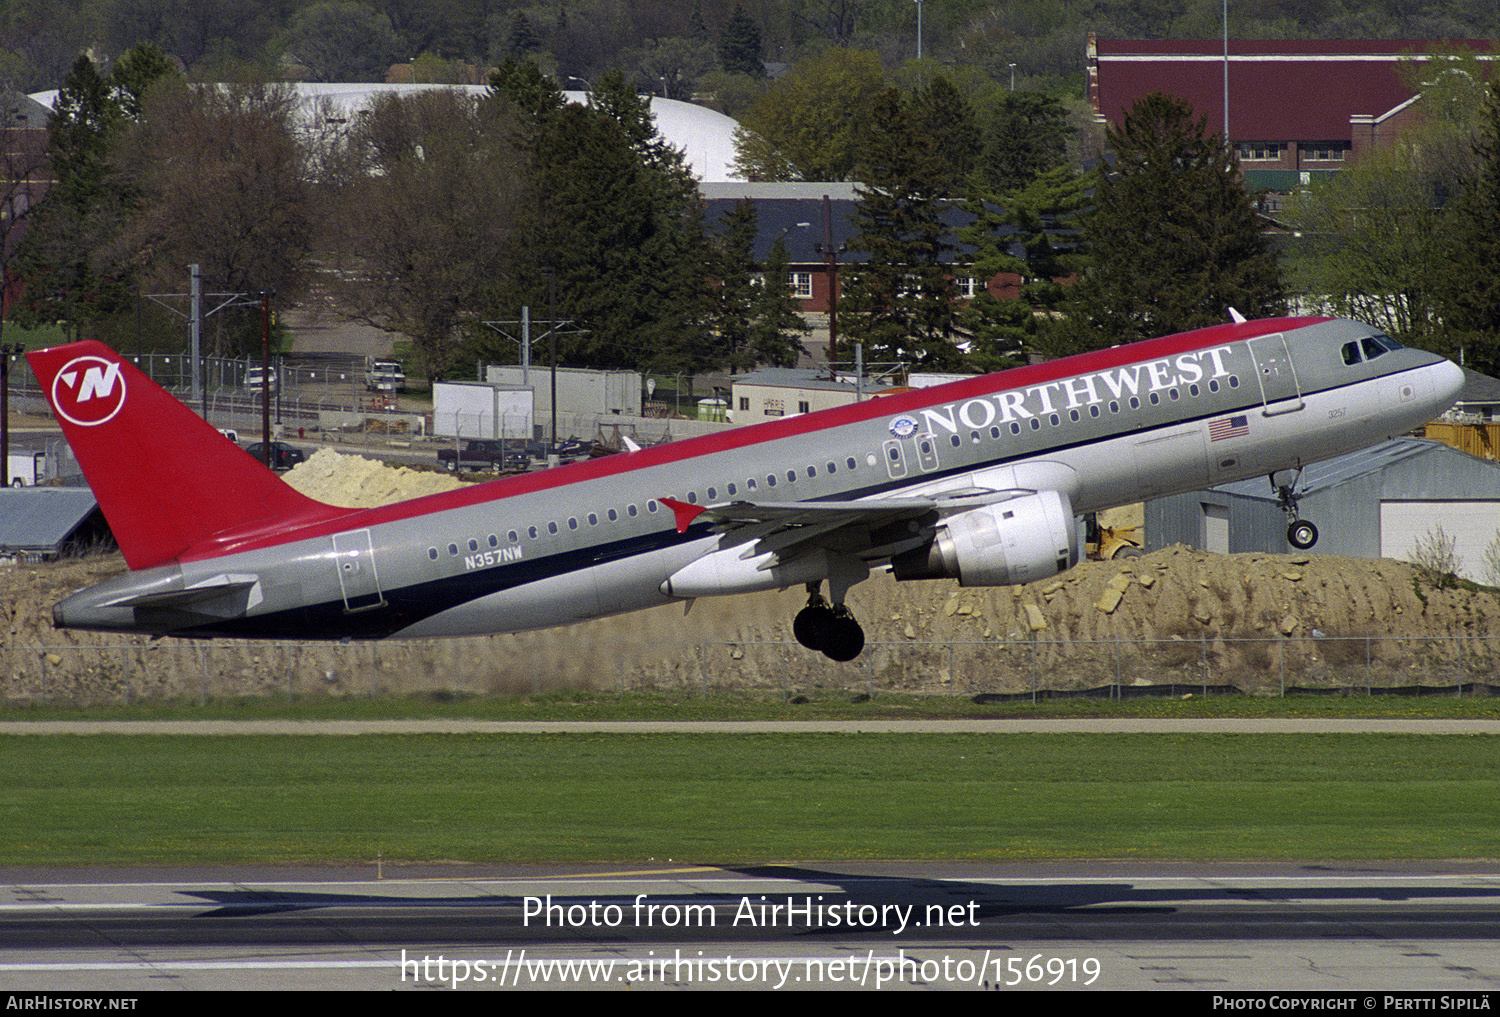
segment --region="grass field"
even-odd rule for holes
[[[1360,735],[566,735],[312,737],[0,737],[0,762],[11,786],[0,800],[0,864],[283,862],[387,860],[704,862],[724,863],[853,858],[981,858],[1345,859],[1500,858],[1500,737]]]
[[[864,698],[843,690],[823,690],[792,701],[775,693],[715,692],[710,694],[633,692],[570,692],[511,696],[421,695],[402,697],[251,697],[198,704],[165,702],[86,706],[23,704],[0,708],[0,723],[9,720],[335,719],[342,720],[422,719],[535,720],[766,720],[1146,717],[1150,718],[1261,717],[1323,718],[1500,719],[1500,699],[1435,693],[1422,696],[1304,695],[1261,697],[1242,695],[1135,698],[1119,701],[1075,698],[983,704],[958,696],[887,694]]]

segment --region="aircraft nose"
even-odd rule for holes
[[[1432,368],[1430,372],[1436,405],[1435,413],[1443,413],[1455,403],[1465,383],[1464,371],[1458,365],[1448,360],[1443,360]]]

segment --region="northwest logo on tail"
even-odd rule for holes
[[[76,425],[88,427],[101,425],[114,417],[124,405],[126,393],[125,380],[121,373],[120,364],[97,356],[87,355],[70,360],[54,378],[52,389],[52,402],[59,415]]]

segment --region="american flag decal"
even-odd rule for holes
[[[1248,435],[1248,416],[1241,415],[1212,421],[1209,425],[1210,441],[1218,441]]]

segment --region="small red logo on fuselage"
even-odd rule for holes
[[[113,418],[125,404],[126,386],[120,363],[110,361],[96,355],[85,355],[69,361],[54,378],[51,393],[52,403],[59,416],[76,425],[87,427],[98,426]]]

